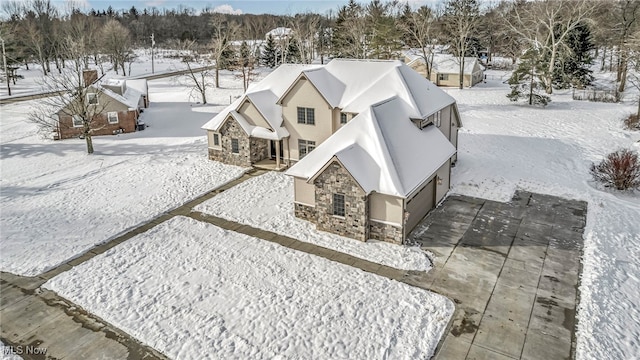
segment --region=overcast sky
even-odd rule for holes
[[[280,14],[293,14],[308,11],[312,11],[318,13],[324,13],[328,10],[337,10],[339,6],[345,5],[349,0],[326,0],[322,1],[316,0],[297,0],[289,1],[277,0],[273,1],[267,0],[235,0],[219,1],[197,0],[184,1],[166,0],[75,0],[76,3],[82,4],[83,10],[89,10],[93,8],[97,10],[102,10],[111,5],[115,10],[129,9],[133,6],[139,9],[150,7],[175,9],[181,6],[200,10],[206,7],[220,12],[241,14],[242,13],[263,14],[261,13]],[[407,0],[412,4],[418,5],[426,3],[437,3],[441,0]],[[58,5],[62,5],[67,0],[52,0]],[[358,1],[366,3],[367,1]]]

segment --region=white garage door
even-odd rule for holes
[[[407,203],[406,210],[410,213],[405,228],[405,234],[408,234],[435,205],[434,198],[434,180],[432,179],[426,186]]]

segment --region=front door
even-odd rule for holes
[[[273,160],[275,160],[276,156],[276,144],[274,140],[271,140],[270,142],[271,150],[270,152],[272,161]],[[282,160],[283,158],[283,141],[281,140],[279,140],[280,144],[279,145],[279,150],[280,154],[279,155]]]

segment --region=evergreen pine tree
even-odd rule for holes
[[[508,82],[511,87],[511,92],[506,96],[512,101],[517,101],[522,98],[528,99],[528,105],[540,105],[545,106],[551,101],[550,97],[541,93],[540,90],[544,91],[545,87],[541,79],[541,75],[540,70],[545,68],[542,56],[538,50],[533,48],[526,51],[520,59],[519,63]]]
[[[286,50],[286,62],[289,63],[300,63],[301,61],[301,56],[297,41],[294,37],[293,39],[290,39],[289,43]]]
[[[261,59],[263,64],[268,67],[273,68],[277,66],[277,48],[273,36],[269,35],[262,53]]]
[[[234,66],[236,61],[237,61],[236,57],[236,53],[232,46],[224,46],[224,48],[221,54],[220,60],[220,64],[219,68],[222,69],[228,69]],[[227,40],[225,38],[224,43],[226,44]]]
[[[594,78],[590,69],[593,59],[590,52],[595,48],[591,36],[591,32],[589,28],[586,24],[580,24],[568,34],[566,41],[566,48],[559,56],[554,70],[553,79],[554,88],[567,88],[571,86],[579,88],[583,88],[588,85],[590,85]]]

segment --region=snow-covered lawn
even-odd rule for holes
[[[452,174],[453,192],[508,202],[516,188],[575,199],[589,201],[580,294],[577,359],[630,359],[640,353],[640,267],[640,192],[621,193],[607,190],[592,182],[588,171],[591,163],[602,159],[605,155],[622,147],[640,150],[640,134],[623,130],[621,119],[635,110],[634,106],[573,101],[570,94],[553,95],[551,104],[545,109],[510,103],[506,97],[509,87],[495,80],[470,89],[447,89],[449,93],[457,99],[464,125],[459,134],[459,160]]]
[[[430,263],[426,253],[418,247],[399,246],[394,244],[371,240],[365,243],[360,241],[325,232],[316,230],[314,224],[295,217],[293,205],[293,181],[291,177],[278,172],[270,172],[242,183],[195,207],[195,210],[263,229],[336,250],[366,260],[400,269],[426,271],[430,269]]]
[[[54,267],[164,212],[174,208],[242,174],[244,169],[208,160],[205,133],[199,128],[229,101],[229,95],[242,93],[241,84],[231,83],[231,76],[225,76],[223,84],[227,89],[218,89],[210,95],[214,106],[194,108],[187,101],[189,92],[169,78],[150,82],[151,106],[141,115],[149,127],[144,131],[114,136],[94,137],[95,154],[87,156],[84,140],[51,141],[40,138],[35,125],[27,121],[27,114],[36,101],[2,106],[0,126],[1,206],[0,270],[23,275],[36,275]]]
[[[9,346],[5,346],[4,343],[0,342],[0,360],[22,360],[23,358],[17,354],[18,350]]]
[[[49,281],[45,286],[129,333],[148,345],[175,359],[233,358],[248,359],[294,358],[311,359],[354,358],[427,359],[432,354],[453,311],[453,304],[442,296],[311,255],[184,217],[176,217]]]
[[[42,86],[43,71],[41,64],[30,64],[28,71],[23,64],[17,69],[17,75],[23,77],[16,80],[16,84],[11,83],[11,96],[24,95],[42,92],[44,90]],[[186,64],[181,61],[175,50],[156,49],[153,65],[154,74],[176,71],[186,69]],[[128,76],[152,75],[152,66],[150,49],[135,49],[137,57],[129,70],[127,62],[127,72]],[[107,62],[103,64],[103,68],[106,74],[105,78],[118,77],[122,77],[122,71],[120,68],[117,74],[112,68],[112,64]],[[5,82],[0,88],[0,97],[8,97],[8,93]],[[49,64],[53,75],[58,73],[54,63]],[[92,68],[100,70],[91,60],[89,66]]]

